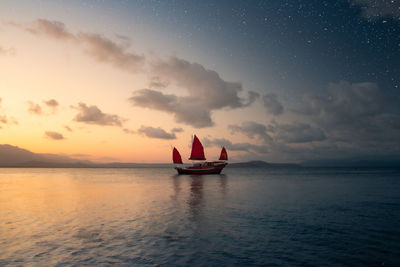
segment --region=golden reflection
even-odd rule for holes
[[[115,170],[85,169],[2,169],[0,173],[0,243],[12,241],[14,245],[2,252],[7,254],[33,246],[38,242],[45,240],[67,239],[71,241],[78,236],[82,236],[81,230],[94,225],[100,226],[108,223],[110,227],[120,224],[125,221],[159,214],[162,207],[159,203],[165,203],[171,194],[165,189],[165,184],[155,183],[150,179],[145,179],[128,171],[119,170],[116,176]],[[177,186],[179,192],[179,181]],[[52,236],[47,235],[51,232]]]
[[[181,191],[181,184],[180,175],[176,174],[173,176],[172,177],[173,185],[173,189],[174,195],[171,196],[171,198],[175,201],[177,201],[179,197],[179,195]]]

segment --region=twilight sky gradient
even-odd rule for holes
[[[171,145],[178,147],[184,159],[188,157],[191,134],[197,134],[206,147],[206,155],[209,160],[217,159],[220,146],[226,146],[233,161],[260,159],[272,162],[297,162],[308,160],[339,158],[371,159],[400,157],[400,0],[353,0],[331,1],[310,0],[284,1],[46,1],[6,1],[0,1],[0,143],[16,145],[38,153],[53,153],[97,161],[152,162],[171,162]]]

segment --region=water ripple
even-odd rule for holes
[[[171,169],[0,169],[0,266],[107,266],[111,265],[124,266],[277,266],[300,265],[314,266],[337,265],[400,265],[400,260],[400,219],[398,194],[400,187],[400,171],[335,169],[269,170],[227,169],[224,176],[176,176]]]

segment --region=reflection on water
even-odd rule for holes
[[[202,206],[204,205],[203,196],[203,177],[200,175],[190,175],[190,193],[188,201],[187,201],[189,209],[189,215],[190,213],[189,219],[193,221],[198,221],[201,219],[202,213]]]
[[[177,174],[176,174],[172,176],[172,180],[174,195],[173,193],[172,198],[175,202],[176,201],[178,200],[181,189],[181,182],[180,178],[181,176]]]
[[[189,212],[189,220],[196,222],[200,221],[203,207],[205,204],[203,193],[204,195],[204,179],[210,178],[215,179],[219,181],[219,188],[218,192],[224,196],[227,194],[228,182],[228,176],[224,174],[208,176],[198,175],[174,175],[171,177],[174,193],[171,198],[176,202],[178,200],[180,193],[182,189],[181,183],[181,179],[187,179],[190,183],[190,193],[188,197],[187,204]]]
[[[400,246],[398,240],[400,225],[400,186],[399,171],[386,172],[379,170],[369,171],[311,170],[225,169],[226,175],[192,176],[172,175],[174,170],[165,168],[144,169],[0,169],[0,266],[80,266],[84,265],[103,266],[114,264],[121,266],[169,266],[220,265],[224,266],[311,265],[398,265]]]
[[[219,175],[220,187],[220,192],[224,195],[228,194],[227,193],[228,186],[227,183],[227,179],[228,179],[226,174],[221,174]]]

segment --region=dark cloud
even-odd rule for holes
[[[169,94],[165,94],[161,92],[149,89],[142,89],[134,92],[133,96],[129,99],[132,104],[136,106],[157,110],[163,111],[174,114],[175,120],[178,122],[190,125],[196,128],[201,128],[215,125],[212,121],[210,111],[206,109],[197,101],[189,97],[179,97],[175,95]]]
[[[314,94],[310,93],[306,94],[294,110],[296,117],[296,122],[280,123],[274,122],[264,127],[274,141],[267,143],[270,152],[276,159],[287,160],[320,159],[326,158],[351,157],[364,158],[371,155],[400,155],[399,143],[400,129],[400,115],[397,108],[398,98],[389,99],[377,84],[368,82],[360,83],[352,83],[345,81],[340,82],[329,84],[326,89]],[[231,127],[232,129],[250,132],[249,127]],[[263,132],[263,128],[259,126],[259,132]]]
[[[136,134],[136,132],[130,129],[124,128],[123,131],[124,133],[129,134]]]
[[[117,126],[121,127],[123,123],[124,120],[120,117],[118,115],[110,114],[103,113],[96,105],[88,106],[84,103],[80,102],[76,108],[79,112],[74,119],[76,121],[91,124],[106,126]]]
[[[133,105],[162,111],[174,114],[176,122],[183,123],[198,128],[208,127],[214,125],[211,115],[212,111],[225,108],[242,108],[251,105],[259,95],[255,92],[248,92],[248,99],[243,99],[238,95],[243,89],[241,83],[228,82],[222,79],[217,72],[205,68],[201,65],[197,63],[191,63],[185,60],[174,57],[167,61],[159,61],[152,64],[152,72],[156,74],[159,78],[167,81],[186,91],[187,96],[179,96],[172,94],[167,94],[151,89],[143,89],[135,91],[130,100]]]
[[[240,97],[239,94],[243,89],[240,83],[224,81],[217,72],[206,68],[200,64],[187,61],[176,57],[173,57],[166,61],[158,61],[152,65],[153,72],[159,74],[158,76],[165,79],[186,90],[191,98],[195,99],[203,104],[210,109],[218,109],[226,107],[237,108],[247,106],[254,102],[256,94],[258,93],[252,92],[247,100]]]
[[[51,99],[43,102],[45,103],[45,104],[50,107],[54,108],[58,106],[59,104],[55,99]]]
[[[150,79],[149,86],[150,89],[163,89],[169,86],[169,82],[161,79],[160,77],[155,76]]]
[[[56,113],[57,109],[57,108],[59,105],[58,101],[57,101],[54,99],[49,99],[51,100],[43,101],[46,106],[51,109],[53,114]]]
[[[257,100],[260,96],[260,94],[256,92],[252,91],[249,91],[247,92],[248,96],[247,103],[243,105],[245,106],[249,106]]]
[[[400,19],[400,5],[399,1],[395,0],[378,0],[380,1],[372,0],[349,0],[351,4],[361,7],[362,14],[365,18],[369,19],[388,18],[392,18],[396,20]]]
[[[149,89],[142,89],[134,92],[132,97],[129,99],[133,105],[153,109],[164,111],[171,112],[173,113],[177,103],[177,96],[170,94],[165,94],[161,92]]]
[[[54,140],[61,140],[65,139],[63,135],[61,133],[50,131],[46,131],[45,134],[46,137]]]
[[[159,127],[156,128],[148,126],[142,126],[136,131],[140,134],[143,134],[148,137],[150,138],[163,139],[176,139],[175,133],[173,132],[169,133]]]
[[[311,126],[311,125],[304,123],[295,122],[290,124],[276,124],[270,125],[270,129],[274,134],[274,138],[285,143],[303,143],[317,141],[322,141],[326,139],[326,136],[323,130],[319,128]]]
[[[283,113],[284,112],[284,108],[280,101],[279,102],[278,97],[277,95],[273,93],[268,93],[270,94],[266,94],[263,96],[263,100],[264,106],[268,112],[274,115],[279,115]]]
[[[230,141],[224,138],[217,138],[213,139],[205,138],[204,137],[203,142],[205,146],[217,146],[221,147],[223,146],[232,151],[239,151],[254,152],[262,154],[268,153],[268,147],[265,145],[258,145],[247,143],[236,143],[234,144]]]
[[[399,100],[395,98],[389,99],[375,83],[350,83],[342,80],[341,82],[329,85],[324,95],[309,94],[304,97],[302,102],[302,106],[296,109],[297,114],[303,114],[307,120],[312,120],[315,125],[323,130],[330,139],[350,144],[354,147],[371,145],[371,142],[382,142],[381,145],[389,142],[393,142],[400,133],[395,122],[400,116],[396,107]]]
[[[28,101],[28,106],[29,104],[28,111],[29,112],[33,114],[40,115],[42,114],[42,109],[40,105],[38,104],[33,103],[32,101]]]
[[[173,128],[172,127],[171,132],[175,133],[179,133],[185,131],[181,128]]]
[[[342,82],[329,84],[329,85],[324,95],[310,94],[305,95],[302,102],[302,106],[294,111],[302,114],[311,116],[322,124],[324,123],[333,124],[353,124],[355,121],[382,113],[388,100],[384,93],[379,88],[377,84],[368,82],[362,83],[350,83],[346,81],[340,81]]]
[[[244,122],[240,125],[229,125],[228,127],[234,135],[234,133],[241,133],[248,137],[252,139],[256,137],[262,140],[266,143],[270,143],[272,140],[271,136],[267,133],[267,128],[265,125],[252,121],[247,121],[245,122]]]

